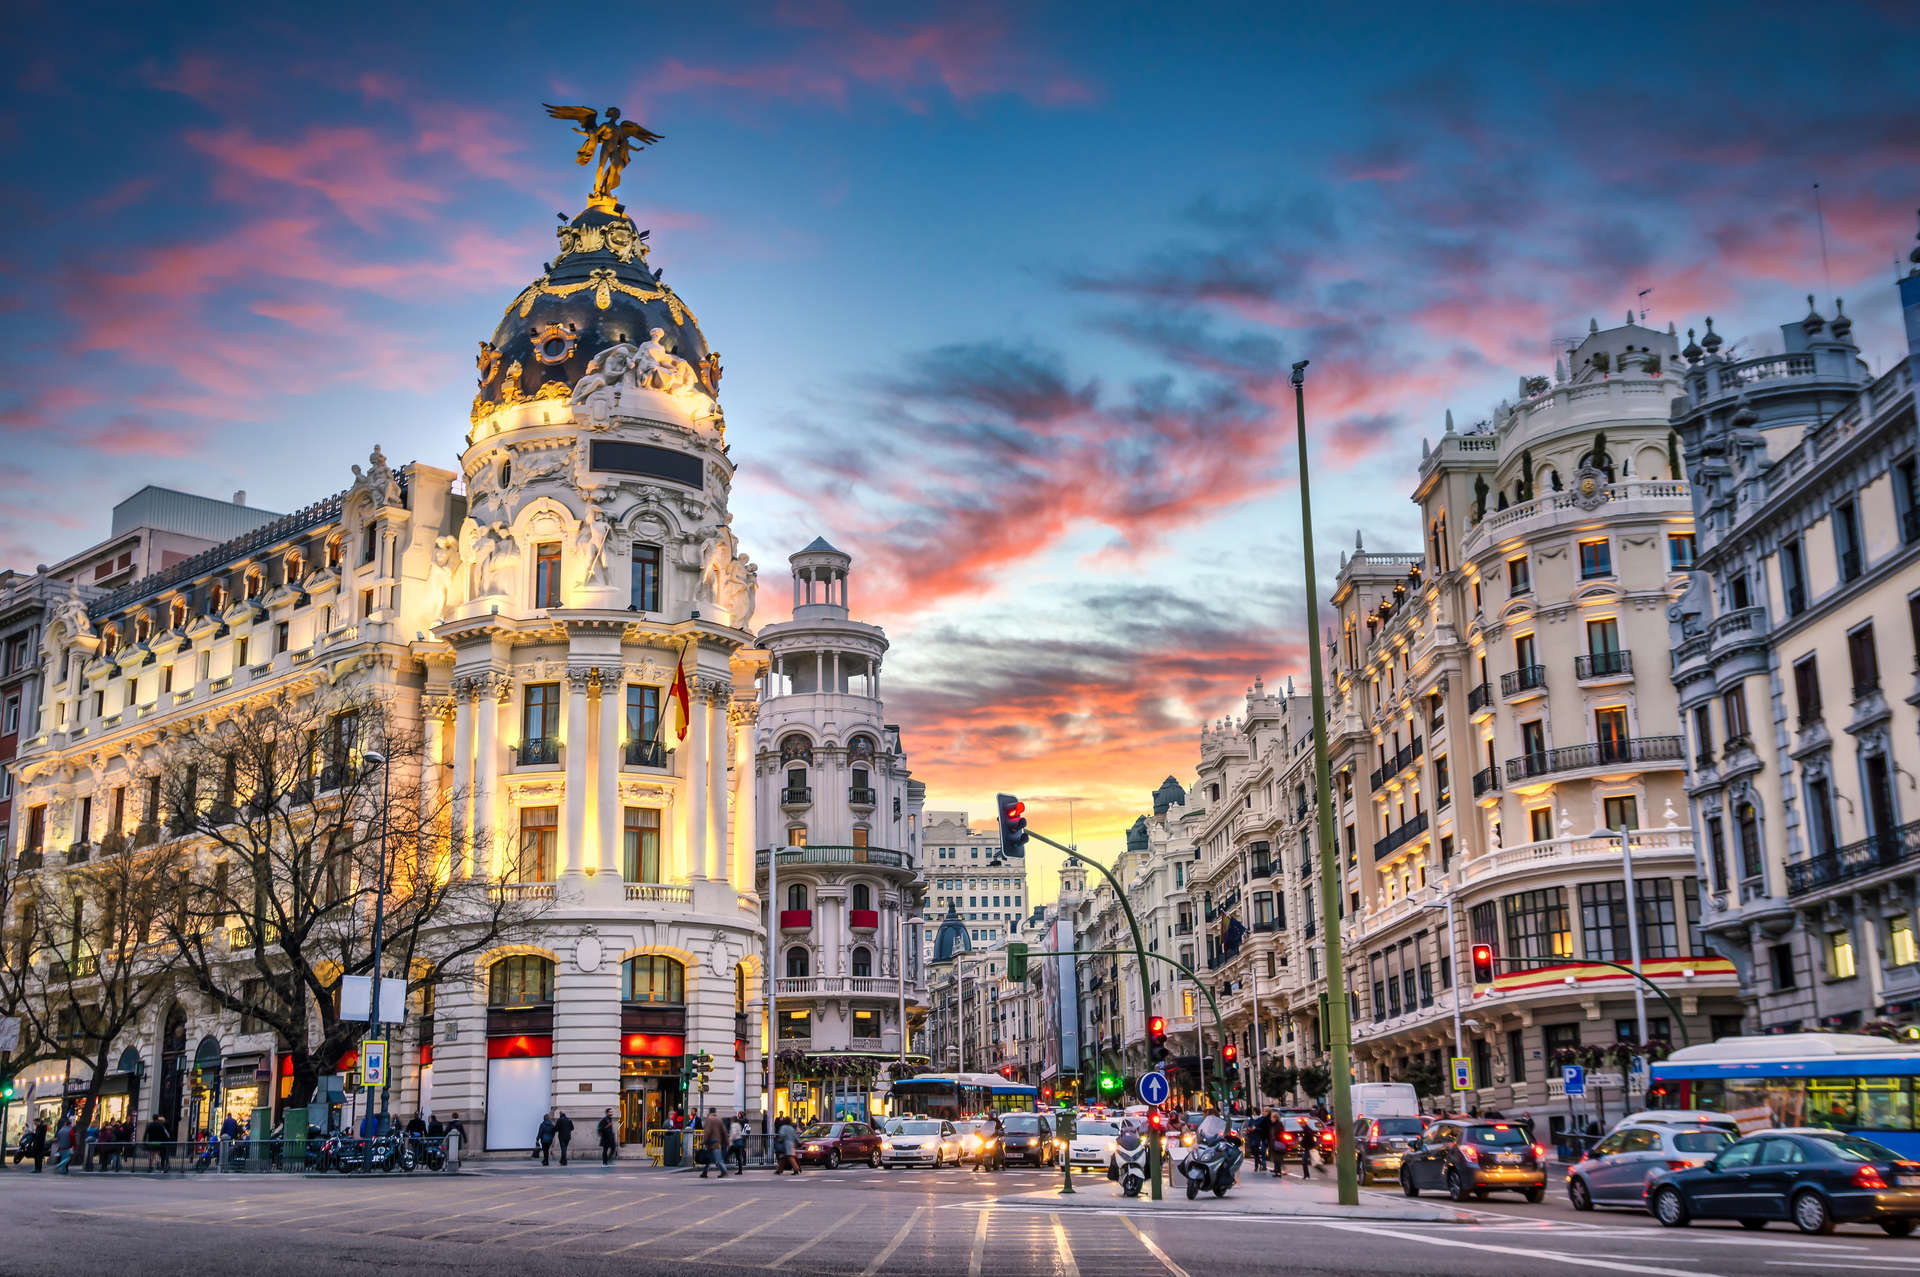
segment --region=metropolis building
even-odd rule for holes
[[[339,688],[368,690],[425,740],[424,789],[444,799],[450,860],[435,871],[538,914],[528,938],[478,955],[457,978],[416,993],[393,1040],[394,1112],[461,1113],[472,1147],[528,1147],[542,1111],[561,1104],[588,1127],[611,1106],[630,1140],[690,1103],[760,1108],[767,933],[781,936],[782,1041],[886,1054],[900,1052],[918,994],[917,845],[921,787],[908,776],[897,729],[881,722],[877,680],[884,635],[846,618],[847,558],[821,541],[795,556],[795,614],[757,647],[751,629],[758,579],[732,531],[733,462],[718,394],[722,369],[691,311],[649,264],[647,235],[605,194],[559,228],[553,259],[514,297],[479,351],[469,434],[453,467],[389,465],[379,449],[346,489],[287,516],[266,517],[108,589],[66,586],[44,625],[35,721],[21,726],[9,853],[49,874],[90,854],[153,847],[182,859],[208,853],[167,829],[147,794],[152,760],[171,731]],[[275,1038],[183,989],[117,1046],[136,1113],[208,1117],[285,1095]],[[780,911],[763,911],[754,853],[778,846]],[[715,1064],[703,1095],[686,1093],[685,1061],[703,1051]],[[684,737],[673,692],[686,686]]]

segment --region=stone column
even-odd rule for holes
[[[731,882],[728,798],[728,768],[731,750],[726,698],[731,694],[730,685],[716,680],[707,686],[703,713],[709,725],[709,749],[708,796],[711,827],[708,877],[721,882]]]
[[[707,839],[710,823],[709,815],[708,716],[699,700],[701,693],[696,679],[690,693],[692,699],[685,768],[682,773],[686,781],[685,825],[687,870],[690,881],[707,878]]]
[[[456,679],[454,685],[454,727],[449,834],[456,877],[469,878],[475,873],[471,825],[473,806],[474,689],[470,679]]]
[[[476,876],[492,877],[496,871],[494,844],[498,814],[496,805],[499,791],[500,752],[498,726],[501,703],[511,697],[512,680],[507,676],[489,672],[474,679],[474,712],[476,720],[476,757],[473,787],[473,845]]]
[[[599,749],[596,761],[596,823],[600,873],[618,876],[622,866],[623,816],[618,794],[619,771],[622,761],[622,720],[626,692],[623,673],[617,665],[599,668],[600,722]]]
[[[753,891],[756,882],[758,845],[756,753],[754,741],[758,704],[751,700],[734,700],[729,711],[734,732],[732,785],[735,798],[733,813],[733,882],[737,891]]]
[[[587,705],[591,671],[585,668],[571,668],[567,671],[568,701],[563,730],[565,735],[565,785],[562,872],[569,877],[583,873],[586,830],[586,814],[589,803],[587,772],[589,737]]]

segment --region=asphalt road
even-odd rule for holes
[[[1695,1276],[1920,1272],[1920,1242],[1849,1227],[1828,1238],[1804,1237],[1780,1225],[1760,1235],[1708,1224],[1670,1231],[1641,1216],[1572,1213],[1561,1188],[1539,1207],[1493,1198],[1474,1223],[1430,1224],[1255,1214],[1236,1198],[1124,1202],[1101,1176],[1084,1177],[1074,1198],[1060,1199],[1052,1174],[845,1170],[776,1179],[762,1170],[720,1182],[683,1174],[578,1166],[566,1170],[500,1165],[456,1177],[328,1178],[209,1175],[189,1178],[0,1176],[0,1274],[268,1275],[373,1273],[403,1269],[436,1275],[510,1271],[519,1276],[670,1271],[677,1274],[935,1274],[1032,1273],[1063,1277],[1133,1274],[1209,1277],[1217,1273],[1536,1274],[1546,1270]]]

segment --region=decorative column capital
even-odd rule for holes
[[[754,699],[741,699],[737,697],[729,702],[729,721],[734,728],[748,728],[758,722],[759,702]]]
[[[422,713],[424,717],[444,722],[454,716],[456,700],[466,699],[457,688],[445,693],[435,692],[424,693],[421,699]]]
[[[599,671],[592,667],[568,667],[565,676],[571,693],[584,696],[589,692],[596,681]]]
[[[591,672],[599,693],[619,692],[626,681],[625,671],[622,666],[617,664],[591,667]]]

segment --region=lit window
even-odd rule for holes
[[[543,543],[536,547],[534,607],[550,608],[562,606],[561,587],[561,549],[559,543]]]
[[[1579,552],[1582,578],[1590,578],[1611,575],[1610,544],[1606,538],[1579,542]]]
[[[1841,930],[1828,933],[1829,973],[1833,979],[1852,979],[1857,973],[1855,959],[1853,938],[1850,930]]]
[[[1888,927],[1890,952],[1892,965],[1899,966],[1911,965],[1920,960],[1920,950],[1916,949],[1914,930],[1911,918],[1905,915],[1889,918]]]

